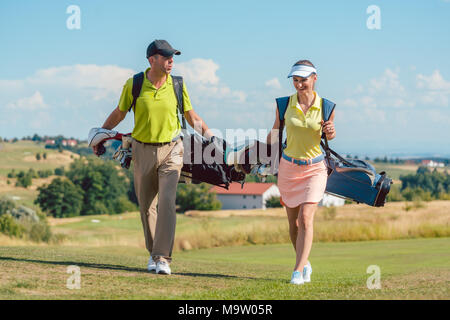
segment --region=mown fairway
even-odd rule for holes
[[[289,281],[294,260],[294,251],[289,244],[227,247],[180,252],[174,253],[173,274],[169,276],[157,275],[146,272],[147,252],[143,249],[128,247],[92,247],[86,248],[57,246],[33,247],[0,247],[0,299],[448,299],[450,295],[450,238],[405,240],[338,243],[314,243],[311,259],[313,269],[312,282],[301,286],[289,285]],[[366,272],[369,265],[378,265],[381,270],[381,290],[367,290],[366,282],[369,276]],[[81,289],[67,289],[66,284],[69,276],[66,272],[69,265],[78,265],[81,269]]]

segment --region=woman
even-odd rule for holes
[[[291,280],[292,284],[302,284],[310,281],[312,268],[308,260],[313,240],[313,220],[318,204],[323,197],[327,180],[327,169],[320,146],[322,131],[326,134],[328,140],[335,138],[334,117],[334,109],[328,121],[324,122],[322,118],[322,100],[314,89],[317,78],[317,72],[313,64],[308,60],[300,60],[293,66],[288,78],[293,78],[293,83],[296,93],[290,96],[285,115],[285,120],[287,136],[287,144],[280,160],[278,175],[278,185],[281,196],[281,202],[286,208],[289,225],[289,234],[296,253],[296,261]],[[277,132],[280,127],[279,113],[277,107],[276,118],[271,133],[267,138],[267,143],[271,145],[271,136],[278,136]]]

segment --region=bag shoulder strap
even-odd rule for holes
[[[336,104],[328,99],[322,98],[322,109],[323,119],[324,121],[328,121],[331,115],[335,108]]]
[[[186,128],[186,123],[184,115],[184,110],[183,89],[183,78],[180,76],[171,76],[173,81],[173,85],[175,93],[177,100],[177,107],[182,119],[182,129],[185,130]]]
[[[285,115],[289,102],[290,97],[288,96],[284,97],[276,98],[276,102],[278,111],[279,119],[280,123],[278,135],[279,153],[278,155],[280,159],[282,155],[283,145],[282,140],[285,121]]]
[[[284,118],[289,102],[290,97],[288,96],[284,97],[276,98],[276,101],[279,114],[279,121],[284,120]]]
[[[128,110],[129,113],[133,107],[133,111],[135,110],[136,102],[138,97],[139,97],[144,79],[144,72],[140,72],[140,73],[134,75],[133,78],[133,84],[132,91],[133,101],[131,105]]]

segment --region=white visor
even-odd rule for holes
[[[310,76],[310,75],[314,73],[317,74],[317,70],[314,67],[306,65],[301,64],[299,65],[294,65],[291,70],[291,71],[288,76],[288,78],[295,76],[300,76],[298,77],[306,78]]]

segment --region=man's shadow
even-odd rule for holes
[[[153,275],[156,273],[152,273],[143,268],[137,268],[122,266],[121,265],[103,264],[89,263],[77,261],[52,261],[40,260],[17,258],[11,257],[7,257],[1,256],[0,260],[7,261],[25,262],[32,263],[39,263],[44,264],[65,266],[74,265],[81,267],[110,270],[121,271],[134,272],[148,274]],[[175,275],[193,277],[218,278],[240,279],[261,280],[271,280],[269,279],[262,279],[250,277],[240,277],[232,275],[218,274],[199,273],[185,272],[176,272],[171,275]]]

